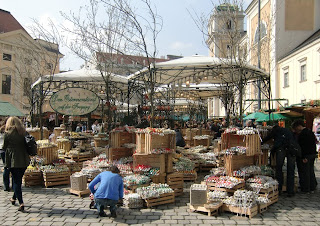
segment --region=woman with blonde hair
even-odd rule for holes
[[[30,159],[26,149],[25,140],[26,131],[20,119],[16,117],[10,117],[6,122],[4,139],[3,150],[5,150],[5,165],[10,171],[12,175],[12,185],[14,193],[10,201],[14,206],[17,198],[20,205],[18,211],[24,211],[24,205],[22,195],[22,178],[26,169],[30,163]]]

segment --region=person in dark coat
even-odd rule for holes
[[[299,144],[301,148],[301,157],[297,158],[297,165],[299,176],[299,180],[301,192],[305,193],[314,192],[316,188],[317,184],[314,169],[314,164],[316,156],[316,146],[317,140],[314,134],[310,129],[306,128],[304,122],[301,120],[297,120],[292,123],[292,128],[297,135],[297,139]]]
[[[16,117],[9,117],[6,123],[4,140],[3,149],[5,152],[5,167],[9,169],[11,173],[12,177],[12,185],[14,193],[10,201],[14,206],[17,198],[20,205],[18,211],[24,211],[24,205],[22,195],[22,180],[24,173],[30,162],[30,159],[26,149],[25,140],[26,131],[21,121]]]
[[[176,134],[176,146],[183,147],[185,147],[186,144],[180,129],[178,125],[177,126],[176,124],[174,129]]]
[[[283,182],[283,174],[282,170],[284,163],[285,158],[287,158],[287,189],[288,197],[294,196],[294,186],[295,166],[296,156],[292,155],[292,151],[288,148],[288,144],[295,141],[293,134],[289,129],[285,128],[275,125],[272,129],[270,134],[262,140],[265,142],[271,139],[274,139],[274,144],[271,150],[271,155],[276,154],[276,178],[279,183],[279,190],[281,194]]]

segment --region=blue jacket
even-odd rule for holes
[[[121,176],[117,174],[115,174],[109,171],[106,171],[101,173],[93,179],[89,186],[90,191],[93,193],[95,198],[100,199],[105,199],[118,200],[123,198],[123,181]],[[100,181],[100,184],[96,191],[95,188],[94,190],[95,185],[99,183]]]

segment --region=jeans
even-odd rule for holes
[[[295,167],[296,157],[292,156],[282,149],[280,149],[276,151],[276,179],[278,180],[279,184],[279,188],[280,192],[282,190],[283,182],[283,174],[282,170],[285,158],[287,157],[287,192],[290,194],[294,194],[294,185]]]
[[[14,200],[18,199],[19,203],[19,204],[23,204],[22,191],[22,180],[24,173],[26,169],[27,168],[10,168],[10,171],[12,175],[12,185],[14,193],[12,199]]]
[[[111,213],[115,212],[117,207],[116,206],[117,202],[118,204],[118,200],[104,199],[99,199],[95,198],[95,204],[97,209],[99,213],[103,211],[103,209],[101,209],[102,205],[105,209],[108,206],[110,206],[110,211]]]
[[[303,163],[303,159],[301,158],[297,159],[297,165],[298,169],[299,177],[300,188],[302,192],[308,192],[313,191],[316,189],[317,183],[314,171],[314,167],[315,155],[305,156],[306,160],[307,158],[307,163]]]
[[[8,168],[4,167],[3,178],[4,190],[9,190],[10,186],[10,172]],[[5,152],[2,152],[1,154],[1,158],[3,162],[4,165],[5,163]]]

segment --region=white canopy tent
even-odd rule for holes
[[[228,59],[196,55],[189,57],[185,57],[174,60],[152,64],[151,68],[156,75],[154,80],[158,84],[165,84],[178,85],[185,84],[188,80],[190,84],[196,84],[202,82],[213,84],[222,84],[234,82],[242,80],[252,80],[260,78],[269,78],[268,74],[263,70],[248,64],[244,64],[239,62]],[[147,80],[149,75],[148,67],[141,70],[129,76],[128,78],[140,81]]]

